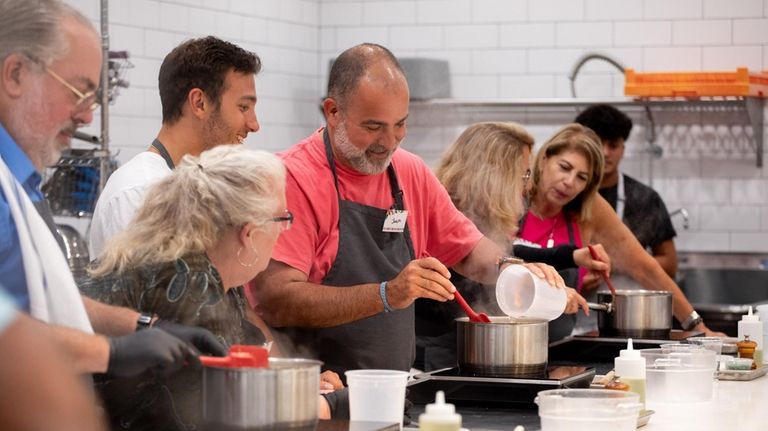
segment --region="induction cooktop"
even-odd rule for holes
[[[582,363],[608,362],[613,363],[614,358],[618,356],[621,349],[626,349],[627,337],[613,337],[597,335],[584,335],[582,336],[570,336],[550,344],[548,355],[549,361],[562,362],[560,361]],[[671,330],[668,338],[633,338],[634,349],[658,348],[662,344],[680,342],[692,337],[701,336],[703,332]]]
[[[433,402],[436,391],[441,390],[445,393],[446,400],[458,404],[528,404],[532,406],[537,393],[543,390],[563,388],[588,388],[595,374],[595,369],[583,366],[559,365],[561,366],[549,366],[544,374],[537,378],[518,378],[466,375],[461,373],[459,368],[447,368],[414,376],[408,387],[408,399],[417,404]]]

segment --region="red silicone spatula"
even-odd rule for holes
[[[487,314],[483,313],[476,313],[469,305],[464,299],[457,289],[454,293],[455,299],[463,310],[468,315],[470,322],[485,323],[491,323],[491,321]]]

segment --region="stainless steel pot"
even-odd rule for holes
[[[280,429],[306,427],[312,427],[318,421],[318,396],[321,362],[307,359],[291,359],[269,358],[269,368],[237,368],[205,366],[203,373],[203,416],[207,429],[225,429],[229,430],[244,429]]]
[[[68,225],[60,224],[56,224],[56,232],[63,242],[65,250],[65,256],[73,275],[76,279],[87,275],[86,269],[90,261],[88,248],[86,242],[76,229]]]
[[[548,356],[548,322],[544,320],[514,320],[504,315],[504,317],[490,317],[492,323],[471,323],[467,317],[456,319],[457,329],[457,356],[459,367],[462,373],[485,376],[506,377],[540,377],[545,373]]]
[[[611,335],[625,337],[635,337],[668,339],[672,324],[672,296],[670,292],[645,290],[617,290],[615,297],[609,292],[598,292],[598,304],[589,303],[590,309],[601,311],[598,317],[598,327],[601,335]]]

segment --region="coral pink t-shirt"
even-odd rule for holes
[[[272,258],[306,273],[310,282],[320,283],[330,269],[337,254],[339,239],[339,208],[337,194],[323,142],[323,128],[279,155],[288,171],[286,188],[287,208],[295,215],[294,224],[278,238]],[[435,257],[448,267],[452,266],[467,256],[483,236],[470,220],[455,208],[446,191],[423,161],[415,155],[400,148],[394,153],[392,161],[408,213],[407,220],[416,258]],[[386,171],[376,175],[361,174],[336,162],[336,170],[342,199],[382,209],[390,208],[394,202]]]

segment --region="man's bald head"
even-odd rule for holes
[[[391,51],[381,45],[370,43],[362,43],[346,50],[337,57],[332,66],[329,76],[327,95],[342,105],[346,104],[347,100],[356,90],[362,78],[387,82],[394,80],[405,80],[405,74],[401,65]]]

